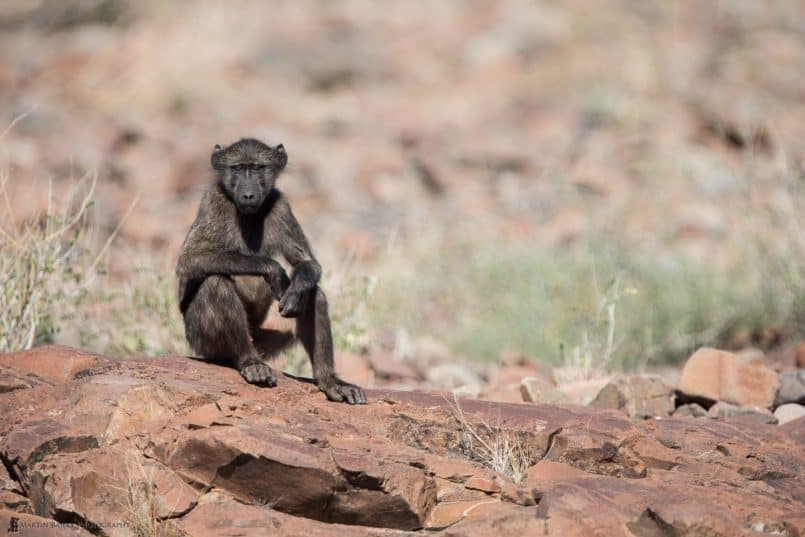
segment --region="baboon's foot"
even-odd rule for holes
[[[248,360],[240,368],[240,372],[243,378],[249,383],[262,386],[273,387],[276,385],[276,378],[271,368],[266,364],[259,360]]]
[[[341,402],[345,402],[352,405],[357,404],[366,404],[366,396],[364,390],[357,386],[342,380],[337,377],[329,377],[329,378],[317,380],[317,385],[326,395],[330,401]]]

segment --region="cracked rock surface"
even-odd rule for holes
[[[41,523],[25,535],[137,535],[144,517],[188,535],[398,535],[420,533],[454,535],[605,535],[670,536],[803,535],[805,531],[805,419],[781,426],[677,417],[657,420],[634,420],[610,410],[572,406],[501,403],[465,399],[434,393],[369,390],[369,405],[358,407],[330,403],[311,385],[281,377],[276,388],[266,389],[245,384],[236,371],[182,357],[167,357],[117,360],[64,347],[46,347],[0,356],[0,383],[9,388],[0,395],[0,525]]]

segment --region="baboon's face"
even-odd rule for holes
[[[219,182],[240,213],[251,214],[258,212],[274,185],[276,179],[287,163],[287,155],[282,144],[272,147],[253,139],[243,139],[225,148],[216,145],[211,157],[212,166],[216,169],[219,175]]]

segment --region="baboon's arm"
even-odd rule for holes
[[[272,265],[279,263],[269,258],[254,256],[249,256],[234,252],[204,252],[183,253],[180,257],[177,266],[177,275],[188,280],[203,279],[211,275],[257,275],[270,276],[276,268]]]
[[[287,213],[283,215],[286,233],[281,244],[282,254],[293,269],[290,285],[280,301],[280,313],[287,317],[296,317],[304,307],[307,293],[316,286],[320,279],[322,270],[320,264],[315,258],[301,227],[288,206]]]

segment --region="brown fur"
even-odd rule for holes
[[[335,373],[331,330],[326,297],[318,285],[322,271],[286,199],[273,185],[288,160],[283,146],[270,147],[254,139],[244,139],[226,148],[216,146],[210,161],[217,172],[218,180],[204,196],[197,216],[186,237],[177,265],[180,306],[185,322],[186,336],[193,350],[206,359],[228,363],[237,368],[248,382],[272,387],[277,379],[263,359],[279,352],[298,339],[310,357],[315,382],[330,400],[362,404],[366,400],[363,390],[338,378]],[[274,299],[279,301],[279,310],[282,316],[296,319],[295,333],[283,333],[260,328]],[[292,268],[291,278],[275,259],[282,256]]]

